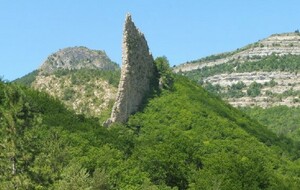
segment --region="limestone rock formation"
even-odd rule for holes
[[[129,116],[135,112],[139,109],[145,97],[146,97],[150,90],[151,81],[153,80],[155,71],[154,66],[154,61],[152,56],[149,50],[146,40],[144,36],[136,27],[132,20],[130,15],[127,13],[125,24],[123,36],[122,53],[122,64],[121,77],[118,89],[117,99],[114,105],[112,110],[111,117],[106,123],[106,125],[116,122],[122,123],[127,121]]]
[[[39,70],[41,74],[51,74],[56,71],[61,69],[70,70],[77,70],[83,68],[93,69],[110,70],[114,70],[119,69],[117,64],[111,61],[104,51],[98,50],[92,50],[82,46],[78,47],[71,47],[62,49],[50,55],[42,65]]]

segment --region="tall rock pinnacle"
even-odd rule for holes
[[[122,55],[122,63],[121,78],[119,84],[118,90],[117,99],[113,107],[110,119],[106,123],[106,125],[116,122],[125,123],[128,119],[128,117],[139,109],[143,101],[149,92],[150,90],[150,84],[154,77],[155,73],[154,65],[154,61],[148,47],[147,42],[144,36],[136,27],[131,18],[131,14],[127,14],[126,17],[124,30],[123,34]]]

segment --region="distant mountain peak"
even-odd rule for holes
[[[118,68],[118,65],[110,60],[110,58],[106,55],[105,51],[97,50],[92,50],[86,47],[81,46],[77,47],[70,47],[62,49],[54,53],[47,57],[46,61],[43,63],[39,69],[42,74],[50,74],[58,70],[62,69],[71,70],[75,70],[85,68],[91,69],[114,70]]]

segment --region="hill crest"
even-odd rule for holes
[[[278,56],[289,55],[289,54],[294,55],[300,55],[300,34],[295,32],[294,33],[290,33],[274,34],[264,39],[257,42],[238,49],[234,51],[223,53],[213,55],[196,60],[188,62],[181,64],[174,68],[174,72],[186,72],[194,70],[201,69],[205,67],[209,67],[235,61],[243,62],[250,61],[256,61],[262,58],[273,54]]]
[[[118,65],[110,60],[110,58],[106,55],[105,51],[88,49],[87,47],[80,46],[78,47],[70,47],[62,49],[48,56],[44,63],[43,63],[39,69],[39,71],[43,74],[51,74],[59,69],[74,70],[85,68],[94,69],[110,70],[114,70],[118,69]]]

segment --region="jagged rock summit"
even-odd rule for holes
[[[46,61],[43,63],[39,69],[40,73],[45,74],[51,74],[56,71],[60,69],[71,70],[75,70],[83,68],[95,69],[108,70],[113,70],[118,69],[118,65],[110,60],[110,59],[106,54],[104,51],[98,50],[92,50],[82,46],[78,47],[70,47],[62,49],[54,53],[47,57]]]
[[[154,61],[148,47],[147,42],[143,34],[138,30],[133,22],[130,14],[127,14],[126,17],[124,30],[123,34],[122,55],[122,65],[121,76],[118,88],[117,98],[112,110],[111,116],[105,124],[107,126],[114,122],[118,122],[122,123],[127,121],[129,116],[135,112],[139,109],[145,97],[146,97],[150,90],[151,81],[154,79],[155,73]]]

